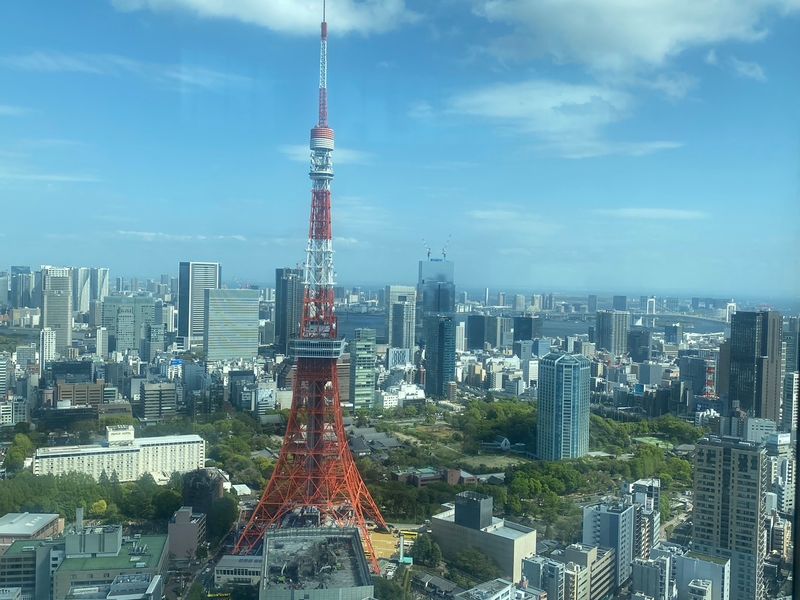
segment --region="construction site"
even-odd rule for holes
[[[306,599],[311,600],[358,600],[371,597],[373,589],[369,566],[365,557],[358,529],[353,527],[343,528],[308,528],[273,529],[266,534],[263,549],[264,562],[260,594],[260,599],[281,600]]]

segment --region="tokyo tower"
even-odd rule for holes
[[[292,408],[279,458],[264,494],[237,542],[235,554],[250,554],[258,549],[267,530],[272,528],[306,526],[358,527],[374,571],[378,566],[367,526],[367,519],[385,530],[386,524],[358,470],[349,448],[343,424],[336,360],[342,355],[345,341],[338,338],[334,301],[334,276],[331,217],[331,182],[333,177],[332,156],[334,145],[334,132],[328,125],[327,80],[327,25],[323,4],[323,19],[321,25],[319,102],[318,125],[312,128],[310,134],[312,198],[304,277],[304,304],[299,338],[292,341],[292,351],[297,366],[293,389]]]

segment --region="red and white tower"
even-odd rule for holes
[[[297,364],[291,411],[281,453],[264,495],[238,540],[235,552],[239,554],[253,553],[259,546],[269,528],[309,525],[358,527],[366,550],[375,570],[377,563],[366,523],[368,519],[383,529],[387,525],[359,473],[350,451],[344,430],[337,373],[337,361],[344,351],[344,340],[338,339],[336,317],[334,311],[334,277],[331,214],[332,155],[334,147],[334,132],[328,125],[327,88],[327,25],[323,11],[321,31],[319,99],[319,119],[310,134],[312,195],[309,235],[304,277],[305,291],[303,312],[299,338],[292,341],[292,352]]]

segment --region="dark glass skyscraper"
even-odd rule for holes
[[[627,296],[621,295],[614,295],[612,301],[612,306],[613,310],[619,311],[623,311],[627,310]]]
[[[452,314],[455,310],[454,265],[452,261],[441,259],[430,259],[419,262],[419,273],[417,289],[417,310],[416,317],[418,325],[422,326],[426,317],[430,315],[441,314]]]
[[[542,336],[542,321],[540,317],[517,316],[513,318],[513,341],[528,340],[532,340]]]
[[[779,424],[782,387],[781,358],[782,352],[782,318],[779,313],[772,311],[749,312],[737,311],[733,316],[731,322],[730,354],[729,401],[731,410],[738,409],[753,417],[768,418]]]
[[[425,390],[427,397],[446,398],[448,394],[448,383],[455,380],[455,321],[452,315],[439,314],[427,316],[424,322],[424,328],[426,371]]]
[[[292,268],[278,268],[276,272],[275,340],[276,351],[283,354],[288,354],[290,341],[299,335],[300,323],[302,317],[304,289],[302,269]]]

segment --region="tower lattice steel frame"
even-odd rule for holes
[[[235,549],[236,554],[250,554],[259,547],[267,530],[280,527],[309,525],[354,526],[358,528],[373,569],[379,569],[367,526],[368,518],[379,528],[386,528],[386,524],[358,470],[349,448],[344,428],[339,396],[337,361],[344,349],[344,340],[338,339],[337,322],[334,310],[334,278],[331,215],[332,154],[334,147],[334,132],[328,125],[327,84],[327,24],[323,7],[321,30],[319,101],[319,119],[310,136],[312,199],[304,278],[304,305],[299,338],[292,341],[292,353],[298,363],[293,390],[292,408],[279,458],[264,494],[240,536]]]

